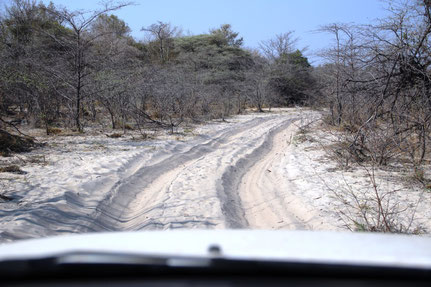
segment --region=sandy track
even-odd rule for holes
[[[122,163],[119,169],[103,173],[90,172],[71,178],[83,182],[76,186],[70,186],[68,174],[64,174],[64,178],[58,178],[58,186],[51,180],[43,179],[43,174],[34,174],[39,181],[50,183],[43,192],[43,199],[36,204],[24,206],[0,212],[4,219],[0,220],[1,232],[0,240],[9,240],[69,233],[83,232],[156,229],[197,228],[288,228],[292,229],[315,228],[312,213],[303,206],[299,199],[289,192],[296,188],[286,179],[283,168],[289,148],[288,141],[293,131],[293,122],[301,116],[296,111],[245,116],[243,119],[220,125],[215,129],[210,126],[203,129],[205,133],[185,142],[174,141],[161,143],[160,148],[154,151],[146,150],[134,153],[126,160],[119,158]],[[106,170],[105,162],[101,161],[101,167],[92,170]],[[29,191],[37,198],[37,191],[29,187]],[[66,190],[63,194],[60,189]]]
[[[159,163],[141,168],[118,184],[109,192],[107,197],[98,207],[96,213],[92,215],[94,221],[88,226],[88,230],[124,230],[190,228],[239,228],[248,226],[237,190],[242,174],[267,148],[267,144],[276,129],[290,121],[289,117],[277,115],[259,118],[231,127],[207,140],[199,141],[192,143],[190,148],[178,153],[174,153]]]
[[[308,206],[302,202],[300,197],[294,195],[292,192],[296,190],[294,183],[289,180],[288,176],[283,168],[283,162],[291,147],[291,142],[296,130],[294,123],[287,128],[283,129],[273,137],[270,151],[260,160],[250,167],[242,178],[238,192],[241,198],[246,217],[250,228],[271,229],[318,229],[323,228],[322,223],[322,219]]]

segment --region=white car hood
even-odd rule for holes
[[[231,259],[261,260],[333,264],[344,264],[366,266],[379,266],[417,268],[431,269],[431,238],[423,236],[391,235],[386,234],[368,233],[321,232],[313,231],[279,231],[245,230],[183,230],[179,231],[150,231],[99,233],[61,236],[39,239],[26,240],[0,245],[0,261],[16,259],[25,259],[42,258],[72,252],[119,253],[150,256],[209,257],[209,247],[216,245],[221,249],[221,257]]]

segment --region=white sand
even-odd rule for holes
[[[353,164],[345,171],[331,156],[330,145],[336,142],[332,132],[322,130],[321,121],[314,121],[306,135],[297,135],[293,137],[289,152],[284,165],[282,174],[287,175],[290,181],[296,187],[291,191],[295,197],[300,197],[308,209],[318,214],[320,218],[324,218],[326,223],[330,225],[329,229],[346,229],[346,223],[351,228],[355,228],[354,224],[345,215],[352,217],[362,223],[356,211],[346,205],[346,202],[354,203],[351,193],[355,194],[363,205],[372,208],[376,208],[375,195],[369,176],[364,168]],[[402,167],[398,169],[390,168],[386,170],[378,169],[374,172],[379,195],[383,198],[383,207],[397,213],[390,216],[395,224],[402,224],[405,232],[413,232],[418,228],[420,233],[429,234],[431,230],[431,192],[417,182],[408,179],[412,177],[412,170],[408,167]],[[319,114],[315,113],[308,121],[319,118]],[[321,229],[318,225],[313,224],[312,228]],[[326,224],[322,224],[323,229],[327,228]],[[342,196],[338,198],[335,193]],[[372,168],[368,166],[368,171]],[[370,216],[369,218],[378,218]]]
[[[23,169],[28,173],[24,175],[0,174],[3,192],[15,200],[0,203],[0,241],[5,241],[62,234],[104,231],[189,228],[239,228],[337,230],[342,228],[343,223],[337,213],[340,207],[334,200],[325,178],[334,184],[345,179],[344,174],[335,172],[328,174],[327,170],[335,164],[329,160],[323,161],[325,152],[309,142],[295,143],[295,133],[301,120],[319,117],[319,113],[300,109],[286,109],[268,113],[243,115],[232,118],[228,123],[214,122],[193,128],[193,136],[165,135],[158,140],[134,141],[129,138],[111,139],[103,135],[65,137],[61,136],[50,138],[48,146],[17,157],[2,160],[12,162],[27,162]],[[429,213],[417,213],[429,222]],[[29,163],[37,157],[39,162]],[[364,184],[363,179],[354,179]]]
[[[325,218],[319,215],[318,210],[305,201],[312,194],[303,189],[301,192],[303,196],[298,196],[294,193],[298,191],[298,186],[289,178],[294,168],[286,170],[289,165],[289,159],[293,149],[291,142],[297,130],[296,126],[291,124],[288,128],[283,130],[274,137],[273,147],[270,152],[250,169],[242,179],[239,191],[242,199],[242,204],[250,227],[264,229],[296,229],[319,230],[331,230],[337,228],[327,223]]]

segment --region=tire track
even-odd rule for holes
[[[72,189],[54,198],[49,199],[49,203],[41,202],[37,205],[24,205],[19,209],[10,213],[13,218],[10,228],[1,232],[1,240],[11,240],[60,234],[111,231],[150,229],[199,228],[239,228],[254,227],[248,222],[247,209],[243,205],[240,190],[241,180],[256,163],[267,156],[273,148],[273,139],[276,134],[290,125],[294,116],[278,114],[274,115],[267,114],[246,121],[227,125],[220,130],[184,143],[167,144],[165,149],[150,154],[142,152],[131,158],[116,172],[95,179],[90,173],[80,189]]]
[[[165,183],[169,183],[173,177],[186,168],[194,163],[200,158],[215,151],[223,145],[229,145],[232,139],[252,129],[266,124],[272,120],[277,119],[277,115],[268,117],[256,118],[237,126],[231,127],[208,140],[204,142],[195,143],[191,148],[178,154],[174,154],[162,161],[153,165],[141,167],[130,176],[117,182],[113,188],[109,191],[106,197],[96,208],[95,212],[89,216],[90,221],[85,231],[128,230],[134,230],[146,228],[158,229],[165,227],[167,223],[160,222],[160,218],[158,219],[146,218],[145,214],[155,209],[163,209],[163,202],[162,198],[164,194],[160,192],[161,188],[157,188],[151,191],[151,186],[162,187]],[[139,200],[142,209],[130,208],[131,203],[135,200]],[[157,202],[155,206],[148,207],[149,203]],[[209,221],[205,225],[212,225]]]
[[[228,168],[222,176],[220,187],[218,191],[219,196],[222,202],[222,210],[226,217],[227,221],[227,226],[230,228],[245,228],[250,227],[244,211],[239,193],[241,182],[244,176],[255,164],[258,161],[265,157],[272,149],[274,136],[291,125],[291,123],[297,119],[289,119],[280,125],[270,129],[266,135],[265,139],[261,145],[255,149],[249,154],[237,161],[235,165]]]
[[[309,230],[320,225],[321,221],[312,209],[303,203],[300,197],[294,195],[296,188],[286,177],[285,171],[282,165],[282,159],[289,152],[290,140],[295,132],[294,126],[287,129],[278,129],[277,134],[271,138],[271,148],[269,152],[252,166],[246,170],[238,189],[239,195],[243,203],[244,212],[244,217],[249,224],[249,228],[268,229],[294,229]]]

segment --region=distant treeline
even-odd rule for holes
[[[17,123],[27,123],[35,127],[44,127],[49,134],[53,127],[69,127],[82,132],[86,126],[107,121],[113,129],[141,128],[154,125],[173,130],[185,120],[199,121],[214,118],[223,118],[234,113],[240,113],[247,108],[255,108],[261,112],[264,107],[306,104],[316,84],[309,61],[296,47],[291,31],[262,43],[260,51],[243,48],[243,39],[227,24],[211,30],[207,34],[187,36],[177,27],[162,21],[141,29],[146,41],[136,41],[130,34],[130,29],[125,22],[111,13],[129,4],[105,6],[99,10],[90,12],[72,11],[51,4],[47,6],[32,0],[13,0],[0,17],[0,130]]]
[[[254,108],[259,111],[272,106],[307,105],[325,107],[329,114],[327,122],[345,132],[340,153],[347,157],[347,161],[361,162],[370,160],[381,165],[389,164],[393,158],[414,164],[415,168],[431,161],[429,149],[431,126],[431,22],[430,1],[387,1],[389,16],[367,25],[331,24],[321,27],[320,32],[333,34],[333,45],[319,54],[326,64],[313,68],[297,46],[292,30],[261,43],[259,49],[254,50],[245,48],[241,37],[227,23],[200,35],[184,35],[180,29],[168,23],[158,22],[142,29],[145,41],[136,41],[130,34],[128,24],[111,13],[129,4],[105,6],[97,11],[86,12],[70,10],[29,0],[15,0],[0,14],[0,129],[6,131],[22,123],[45,128],[48,134],[55,128],[69,127],[80,131],[93,124],[104,124],[116,129],[142,129],[152,125],[173,130],[184,121],[201,121],[216,118],[224,119],[229,115],[243,112],[247,108]]]

